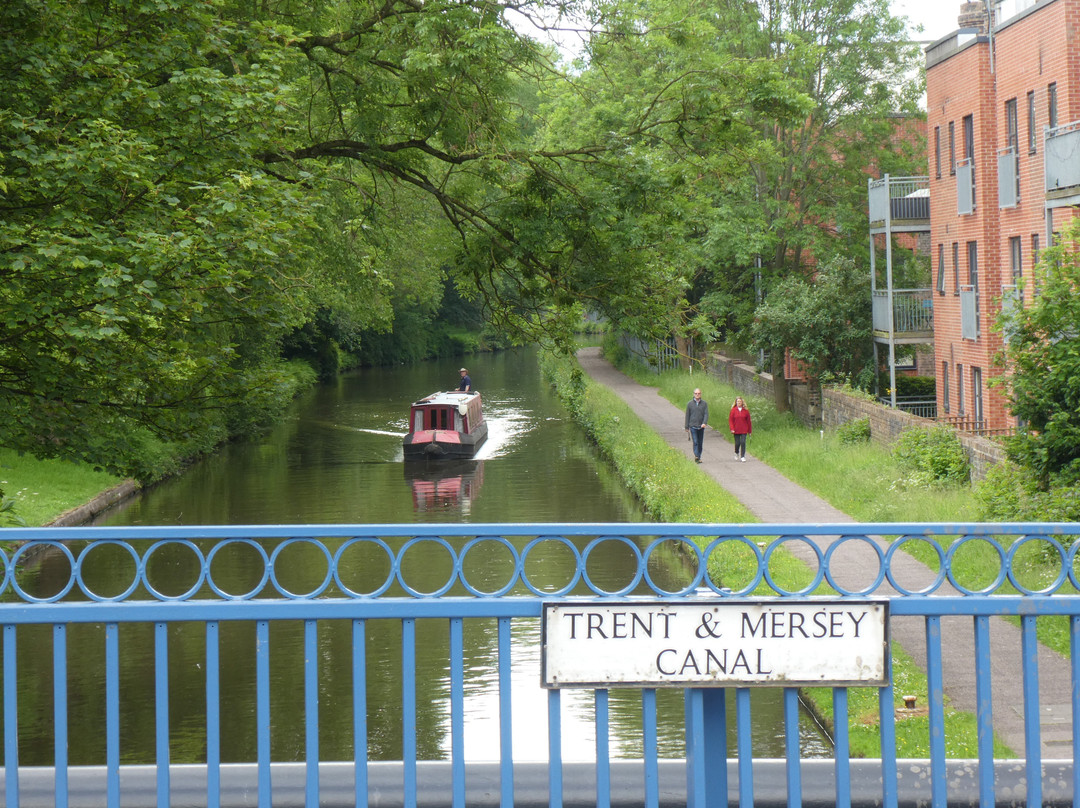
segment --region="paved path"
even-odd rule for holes
[[[748,454],[746,463],[735,461],[730,436],[710,428],[706,430],[701,467],[763,522],[783,524],[826,524],[853,523],[853,519]],[[1020,757],[1025,756],[1020,630],[1003,619],[991,619],[993,725],[996,733]],[[683,409],[662,398],[654,388],[641,385],[617,370],[601,356],[599,348],[585,348],[577,353],[582,368],[593,380],[609,388],[673,446],[692,458],[691,447],[685,436]],[[1068,659],[1040,646],[1039,669],[1042,759],[1072,759],[1071,716],[1071,681]],[[956,617],[941,620],[944,683],[952,707],[974,714],[976,707],[974,672],[974,634],[972,618]],[[858,591],[877,574],[877,555],[868,547],[834,557],[831,570],[842,584]],[[895,617],[891,623],[891,638],[921,665],[926,666],[925,624],[923,618]],[[936,573],[904,553],[894,556],[893,570],[906,588],[917,589],[935,580]],[[805,561],[816,565],[816,554],[805,544],[788,542],[788,548]],[[713,404],[713,422],[721,421],[729,406],[726,402]],[[896,593],[885,584],[874,593],[884,595]],[[956,593],[943,587],[939,594]],[[886,547],[888,542],[879,538],[879,546]],[[825,547],[828,537],[819,544]]]

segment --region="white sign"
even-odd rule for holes
[[[888,602],[829,599],[771,599],[756,601],[721,600],[554,603],[544,604],[542,682],[544,687],[691,686],[746,686],[885,685],[886,681]]]

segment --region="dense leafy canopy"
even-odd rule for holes
[[[781,355],[789,348],[793,357],[801,362],[809,376],[816,380],[829,373],[850,381],[865,369],[867,355],[871,349],[871,315],[867,301],[870,296],[869,275],[852,261],[837,258],[820,267],[812,280],[792,275],[779,283],[773,293],[757,311],[756,319],[750,330],[751,341],[764,350]]]
[[[0,211],[0,444],[48,455],[90,458],[122,466],[146,434],[203,446],[261,420],[284,396],[279,358],[307,351],[333,372],[335,354],[407,322],[430,321],[446,308],[486,316],[520,339],[566,339],[584,307],[640,334],[710,337],[744,330],[762,293],[788,274],[807,275],[807,253],[826,260],[860,231],[866,171],[892,168],[889,113],[908,108],[912,89],[902,76],[911,56],[882,0],[782,0],[745,4],[701,0],[501,3],[494,0],[269,0],[255,4],[221,0],[9,0],[0,11]],[[554,48],[522,33],[526,16],[546,25],[569,19],[584,32],[585,49],[575,66],[564,65]]]

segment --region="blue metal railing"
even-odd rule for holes
[[[217,806],[256,792],[258,804],[367,804],[395,789],[403,806],[418,805],[426,788],[441,788],[447,806],[486,804],[475,794],[497,782],[497,805],[512,806],[527,772],[542,778],[549,806],[571,804],[585,769],[594,806],[623,804],[612,796],[630,781],[637,805],[714,806],[730,795],[741,806],[760,804],[768,790],[789,806],[801,805],[809,790],[825,787],[836,806],[868,799],[890,807],[915,799],[944,807],[958,764],[947,756],[945,713],[952,640],[943,637],[943,619],[969,618],[976,651],[966,664],[977,688],[978,759],[960,763],[972,769],[969,788],[980,804],[993,805],[1010,771],[1022,793],[1015,804],[1068,804],[1080,791],[1071,751],[1080,747],[1080,570],[1076,524],[674,525],[506,524],[12,529],[2,535],[21,546],[1,554],[0,618],[3,674],[3,792],[7,805],[67,804],[78,794],[108,805],[172,804],[194,788],[202,804]],[[835,755],[827,777],[800,759],[796,688],[784,688],[785,761],[753,760],[750,687],[734,687],[734,716],[729,717],[723,689],[689,688],[685,691],[686,760],[660,760],[657,748],[657,690],[642,688],[643,761],[627,775],[628,762],[610,760],[608,689],[594,692],[596,762],[562,761],[564,702],[558,689],[536,693],[547,700],[548,760],[533,765],[514,760],[510,698],[511,630],[517,621],[538,619],[545,601],[614,598],[735,601],[763,597],[804,598],[826,586],[840,598],[888,597],[894,641],[906,619],[920,621],[929,687],[929,760],[898,765],[893,684],[879,688],[881,761],[849,761],[848,688],[833,687]],[[463,729],[466,674],[463,665],[463,631],[474,619],[496,624],[500,745],[494,770],[467,763]],[[74,625],[104,626],[105,758],[100,765],[73,765],[66,751],[76,705],[67,690],[72,663],[66,637]],[[369,760],[367,629],[377,619],[401,623],[401,760],[393,765]],[[235,621],[254,625],[255,752],[251,761],[222,761],[222,730],[220,630]],[[205,766],[171,761],[176,705],[170,704],[171,627],[202,625],[205,645]],[[449,627],[450,760],[436,767],[418,754],[417,620],[444,619]],[[343,620],[351,627],[353,760],[320,761],[320,624]],[[303,751],[299,765],[272,760],[270,627],[296,624],[302,633]],[[991,646],[991,622],[1005,615],[1019,619],[1020,655],[1007,674],[1020,684],[1023,761],[994,761],[993,738],[1003,716],[1001,685],[992,672],[1004,646]],[[153,704],[127,704],[120,682],[120,628],[135,624],[151,627]],[[36,626],[51,630],[52,658],[52,691],[20,706],[20,633]],[[1053,671],[1036,639],[1037,619],[1066,616],[1073,649],[1063,696],[1045,694],[1039,664]],[[19,717],[29,709],[50,710],[56,744],[52,767],[20,767]],[[121,746],[122,715],[152,710],[155,730],[151,766],[127,764]],[[1042,702],[1066,711],[1071,743],[1065,761],[1050,761],[1041,724]],[[634,557],[637,570],[628,579],[607,580],[591,561],[609,543]],[[812,579],[790,589],[775,579],[770,563],[781,552],[808,562]],[[447,575],[435,584],[410,579],[419,552],[444,556]],[[685,559],[686,575],[675,587],[658,582],[651,562],[672,552]],[[951,560],[974,549],[989,555],[991,570],[977,580],[964,580]],[[220,574],[216,564],[227,553],[243,553],[255,560],[253,573],[241,583]],[[731,552],[754,561],[750,571],[721,583],[705,574]],[[1049,583],[1034,583],[1025,576],[1031,551],[1052,562]],[[532,560],[551,551],[572,557],[564,573],[539,572]],[[385,571],[378,584],[359,591],[351,574],[358,562]],[[499,576],[477,575],[470,559],[489,551],[500,557]],[[296,550],[317,554],[325,568],[295,576]],[[109,592],[97,591],[86,572],[107,558]],[[938,561],[924,566],[904,551],[920,544]],[[730,762],[725,729],[730,718],[737,726],[735,757]],[[43,557],[51,558],[47,577],[32,574]]]

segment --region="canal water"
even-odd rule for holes
[[[456,387],[460,360],[355,372],[298,399],[288,419],[263,439],[233,443],[177,478],[150,489],[133,502],[96,520],[101,525],[560,522],[637,522],[649,519],[570,417],[540,373],[535,350],[517,350],[468,358],[469,373],[482,396],[491,434],[475,460],[444,465],[404,464],[401,447],[410,402],[431,392]],[[370,758],[400,758],[400,624],[370,620],[367,637]],[[422,759],[447,759],[450,751],[448,631],[446,621],[428,620],[417,624],[419,754]],[[466,756],[475,760],[497,759],[499,748],[495,623],[465,627]],[[255,754],[253,626],[221,625],[222,660],[231,660],[222,677],[223,758],[249,761]],[[200,761],[206,752],[199,728],[204,720],[201,630],[194,626],[177,628],[170,666],[174,762]],[[517,759],[546,758],[547,695],[539,686],[539,624],[518,620],[513,631],[513,748]],[[320,655],[329,669],[320,685],[321,757],[325,760],[352,759],[349,625],[327,625],[319,633]],[[86,662],[72,667],[70,690],[74,714],[71,735],[71,762],[102,762],[104,751],[100,723],[103,695],[100,635],[89,629],[69,637],[69,654]],[[274,760],[302,759],[304,733],[301,686],[302,635],[284,627],[272,634],[275,664],[271,697]],[[151,639],[132,629],[121,635],[124,760],[141,763],[154,745]],[[633,758],[642,755],[641,692],[612,690],[610,713],[612,755]],[[565,691],[563,725],[564,759],[590,759],[594,754],[591,696],[583,691]],[[783,757],[783,718],[779,690],[763,689],[754,692],[754,755]],[[51,714],[41,706],[20,709],[20,760],[28,765],[51,763]],[[666,758],[684,756],[682,691],[659,691],[659,753]],[[632,552],[611,552],[590,560],[590,575],[619,589],[636,567]],[[812,719],[801,717],[803,756],[828,756],[831,750]],[[649,574],[673,591],[687,572],[677,560],[657,557]],[[436,559],[417,575],[447,580]],[[48,655],[42,655],[38,691],[50,679]],[[84,576],[108,578],[111,570],[84,570]],[[20,702],[41,701],[31,693],[20,693]],[[550,570],[563,581],[565,570]]]

